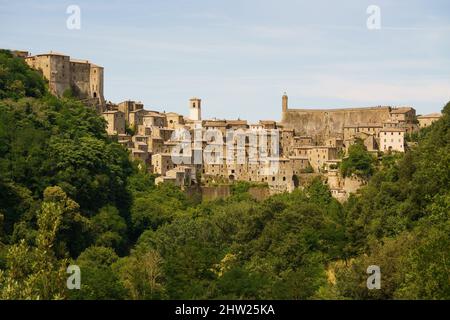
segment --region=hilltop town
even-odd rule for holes
[[[196,300],[281,300],[450,299],[449,272],[450,218],[450,101],[441,110],[442,114],[419,116],[411,106],[375,106],[368,108],[322,109],[296,108],[285,93],[281,98],[279,119],[252,122],[239,119],[204,119],[205,113],[214,114],[210,99],[186,98],[186,112],[165,112],[136,101],[109,102],[103,92],[104,68],[85,60],[78,60],[56,53],[32,56],[25,52],[0,50],[0,299],[147,300]],[[382,273],[381,289],[372,290],[367,286],[376,266]],[[78,285],[73,280],[74,272],[78,272]]]
[[[343,177],[338,168],[341,161],[346,157],[349,147],[357,142],[362,142],[368,151],[376,156],[381,153],[404,152],[409,147],[406,137],[439,119],[441,114],[436,113],[417,117],[414,107],[379,106],[364,108],[332,109],[294,109],[289,107],[287,94],[283,95],[281,101],[281,121],[261,120],[256,124],[239,119],[202,119],[202,99],[193,97],[188,101],[187,116],[176,113],[145,109],[143,103],[136,101],[106,102],[103,91],[103,68],[86,60],[73,59],[66,55],[53,52],[32,56],[25,52],[15,51],[16,56],[22,57],[30,67],[40,71],[48,82],[50,91],[57,96],[62,96],[69,91],[102,114],[107,123],[107,133],[130,151],[132,157],[143,162],[151,173],[157,175],[156,183],[172,182],[182,187],[195,185],[230,184],[235,181],[244,181],[267,184],[271,194],[291,191],[300,186],[310,177],[321,176],[335,198],[342,201],[367,182],[364,178],[354,175]],[[178,164],[173,161],[174,149],[187,142],[185,137],[181,138],[175,133],[180,130],[190,133],[189,143],[192,149],[204,151],[207,144],[212,142],[204,138],[206,131],[213,130],[220,132],[224,142],[228,131],[233,130],[244,136],[266,132],[276,132],[278,144],[274,147],[270,140],[263,146],[258,143],[257,152],[265,155],[265,161],[252,161],[249,140],[245,140],[244,146],[238,144],[238,139],[233,140],[232,148],[222,145],[221,160],[228,159],[242,148],[249,160],[242,163],[235,161],[221,161],[212,163],[187,161]],[[276,165],[277,170],[267,170],[267,165]],[[199,144],[193,137],[202,136]]]

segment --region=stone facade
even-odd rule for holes
[[[404,135],[407,127],[413,124],[415,112],[413,108],[397,108],[385,107],[333,110],[290,110],[287,106],[288,97],[284,95],[282,99],[284,120],[291,119],[279,124],[272,120],[262,120],[254,124],[249,124],[244,120],[207,119],[201,121],[201,100],[197,98],[189,99],[189,116],[185,117],[177,113],[146,110],[141,102],[125,101],[109,108],[113,109],[103,114],[108,123],[108,134],[117,136],[120,143],[129,149],[133,157],[147,164],[150,171],[158,175],[157,183],[170,182],[183,186],[187,184],[227,184],[236,181],[245,181],[267,185],[270,193],[290,192],[301,183],[301,177],[308,172],[325,175],[333,195],[339,199],[346,199],[349,193],[354,192],[362,183],[354,177],[347,179],[341,178],[337,169],[342,157],[351,145],[361,139],[368,150],[375,153],[381,151],[389,152],[393,151],[404,152]],[[181,143],[191,146],[190,154],[182,154],[183,161],[174,164],[173,152],[179,148]],[[273,132],[276,136],[268,135],[264,140],[253,140],[262,132]],[[134,137],[124,134],[126,125],[134,129]],[[190,137],[177,136],[179,129],[184,129]],[[234,130],[231,144],[227,145],[230,130]],[[200,154],[200,164],[193,161],[197,153]],[[300,117],[300,123],[292,123],[296,117]],[[243,162],[237,161],[241,155],[247,160]],[[199,135],[201,139],[194,142],[194,137]],[[207,157],[215,160],[211,162],[204,161]],[[395,133],[395,138],[384,137]]]
[[[329,109],[289,109],[287,93],[282,96],[282,118],[280,123],[273,120],[261,120],[257,123],[249,124],[244,120],[202,119],[200,98],[190,98],[188,117],[172,112],[159,112],[145,109],[142,102],[126,101],[117,104],[105,102],[103,90],[104,72],[103,68],[86,60],[73,59],[66,55],[53,52],[31,56],[26,51],[11,51],[15,56],[23,58],[30,67],[40,71],[48,82],[50,91],[57,96],[63,96],[68,89],[87,104],[95,105],[106,121],[108,135],[115,137],[120,144],[129,150],[132,157],[146,164],[151,172],[158,175],[157,183],[170,182],[186,187],[191,185],[223,183],[227,184],[242,180],[266,185],[271,193],[289,192],[306,181],[305,177],[320,176],[328,183],[333,196],[340,200],[345,199],[366,182],[356,177],[341,178],[337,168],[351,145],[361,140],[369,152],[405,152],[405,135],[421,128],[427,127],[440,118],[441,114],[431,114],[417,117],[414,108],[384,106],[361,108]],[[175,163],[172,155],[182,145],[190,145],[190,153],[181,153],[181,163]],[[207,156],[213,156],[220,161],[210,163],[193,161],[199,153],[201,161]],[[272,132],[276,135],[268,135],[265,139],[253,138],[263,132]],[[212,129],[220,133],[219,138],[207,135]],[[234,130],[232,143],[227,146],[230,130]],[[188,137],[176,135],[182,129],[188,133]],[[239,154],[247,160],[238,162]]]
[[[285,128],[294,130],[296,135],[307,135],[311,136],[319,143],[324,143],[328,138],[337,137],[341,137],[345,140],[351,135],[360,132],[376,135],[383,127],[383,123],[388,122],[393,122],[402,126],[413,125],[415,118],[415,110],[410,107],[402,107],[396,108],[388,106],[384,106],[361,108],[325,109],[292,109],[288,107],[286,94],[282,99],[282,119],[281,123]]]
[[[125,122],[124,113],[120,111],[114,110],[110,110],[112,111],[107,111],[102,114],[104,118],[107,122],[107,131],[108,135],[112,135],[125,134]]]
[[[422,128],[428,127],[433,123],[438,120],[442,117],[442,114],[440,113],[431,113],[433,114],[422,115],[417,117],[417,119],[419,123],[419,127]]]
[[[384,152],[392,151],[405,152],[405,146],[404,140],[405,130],[400,128],[385,128],[380,133],[380,150]]]
[[[88,103],[95,105],[99,111],[105,110],[105,104],[103,88],[104,86],[104,72],[103,67],[93,64],[86,60],[71,59],[69,56],[59,53],[51,52],[49,53],[23,57],[25,61],[30,67],[41,72],[44,77],[48,82],[50,92],[57,96],[61,97],[67,90],[71,90],[73,94]]]

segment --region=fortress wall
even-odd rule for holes
[[[91,98],[92,97],[99,98],[101,103],[102,104],[103,104],[104,96],[103,90],[104,82],[103,84],[104,78],[104,68],[96,65],[91,65],[90,74]]]
[[[250,187],[249,190],[249,192],[252,198],[258,201],[263,201],[269,197],[270,195],[270,190],[267,186],[267,188],[259,187]]]
[[[288,109],[282,113],[282,124],[287,128],[294,129],[297,135],[311,135],[320,141],[328,137],[338,134],[342,134],[344,125],[351,125],[359,123],[381,123],[390,119],[390,107],[373,107],[371,108],[360,108],[338,109]]]
[[[58,96],[62,96],[66,89],[70,88],[70,75],[71,75],[70,71],[69,56],[50,56],[49,62],[50,74],[49,82],[50,86],[53,90]]]
[[[202,199],[206,201],[211,201],[219,198],[223,199],[229,197],[231,194],[230,186],[228,185],[221,185],[217,186],[203,186],[201,187]]]
[[[99,103],[100,107],[104,105],[104,95],[103,91],[104,79],[104,71],[103,67],[92,64],[85,60],[72,59],[68,56],[55,53],[50,53],[33,56],[29,56],[25,57],[25,62],[31,67],[37,70],[40,70],[45,78],[49,83],[49,88],[52,93],[58,96],[62,96],[65,90],[70,88],[75,90],[75,95],[82,99],[91,98],[91,103],[95,104]]]
[[[89,97],[90,89],[90,63],[85,63],[71,62],[72,84],[74,90],[77,95],[84,98]]]

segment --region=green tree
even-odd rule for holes
[[[348,157],[344,158],[340,164],[340,168],[341,174],[345,177],[350,176],[353,174],[365,178],[369,178],[373,174],[374,170],[374,159],[372,155],[368,152],[362,141],[358,140],[348,148]]]
[[[132,252],[130,256],[123,259],[114,265],[114,267],[119,277],[122,284],[128,291],[129,297],[134,300],[149,299],[161,299],[165,297],[164,276],[163,270],[162,268],[163,260],[158,252],[152,249],[145,249],[143,246]]]
[[[94,236],[94,241],[96,245],[115,248],[116,250],[123,251],[125,245],[127,241],[126,235],[127,229],[127,225],[125,219],[121,217],[119,211],[113,206],[109,205],[102,208],[99,213],[91,218],[91,222]]]
[[[92,246],[83,251],[77,259],[76,264],[80,267],[81,275],[81,288],[78,290],[71,290],[68,298],[75,299],[103,300],[122,299],[126,298],[126,291],[119,280],[118,275],[112,270],[112,265],[117,262],[119,258],[112,248],[98,246]]]
[[[63,213],[65,204],[60,202],[46,201],[42,205],[37,217],[37,223],[38,229],[36,241],[36,247],[30,247],[23,240],[18,244],[14,244],[9,248],[7,258],[7,269],[0,271],[0,295],[2,299],[60,299],[66,297],[66,273],[67,259],[58,260],[54,251],[54,246],[63,222]]]

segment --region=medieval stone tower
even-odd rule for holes
[[[201,120],[201,99],[197,98],[192,98],[190,99],[189,114],[189,119],[193,121],[197,121]]]
[[[282,97],[282,110],[283,112],[287,111],[288,107],[288,97],[286,93],[286,91]]]
[[[53,52],[25,57],[25,62],[31,67],[41,72],[48,82],[50,92],[60,97],[64,94],[66,90],[70,89],[74,95],[83,100],[91,102],[97,105],[101,111],[104,104],[103,82],[104,74],[103,67],[93,64],[86,60],[73,59],[66,55]]]

